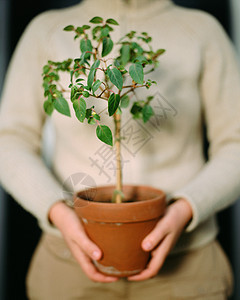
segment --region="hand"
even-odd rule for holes
[[[96,260],[100,259],[102,255],[101,251],[87,236],[83,228],[83,227],[73,209],[69,207],[63,202],[56,202],[51,208],[49,212],[49,219],[61,232],[71,252],[77,261],[80,265],[85,274],[92,280],[98,282],[114,282],[119,278],[104,275],[98,271],[92,262],[92,259]]]
[[[179,199],[172,204],[168,206],[167,210],[165,214],[159,221],[156,226],[150,234],[143,240],[142,245],[143,250],[147,251],[151,251],[151,259],[149,263],[146,268],[140,273],[134,276],[128,277],[128,280],[135,281],[139,281],[148,279],[156,275],[162,267],[167,256],[176,243],[181,234],[185,227],[192,218],[192,209],[189,203],[184,199]]]

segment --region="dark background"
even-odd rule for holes
[[[3,263],[5,268],[3,297],[1,300],[22,300],[27,299],[25,293],[25,278],[31,256],[33,252],[41,233],[36,221],[31,215],[26,212],[7,194],[6,208],[7,214],[6,218],[7,226],[5,259]],[[43,0],[39,1],[21,0],[9,0],[10,6],[8,19],[9,23],[7,28],[8,34],[8,49],[7,60],[9,60],[19,38],[26,26],[32,18],[41,12],[49,9],[69,6],[81,2],[78,0]],[[231,35],[229,7],[227,0],[174,0],[177,4],[188,7],[197,8],[207,11],[216,16],[225,28],[227,32]],[[221,231],[219,239],[232,262],[231,244],[232,240],[231,231],[231,207],[218,215]]]

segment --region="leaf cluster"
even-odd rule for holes
[[[88,123],[97,125],[96,130],[97,137],[103,142],[109,145],[113,145],[113,140],[112,133],[109,127],[101,123],[101,118],[100,113],[96,112],[94,106],[88,107],[87,103],[88,98],[93,97],[97,100],[102,100],[106,101],[109,116],[122,113],[122,109],[127,108],[135,94],[135,89],[142,87],[148,89],[156,82],[149,79],[145,80],[145,74],[153,71],[158,64],[158,57],[164,53],[163,48],[153,52],[151,45],[152,38],[144,31],[139,35],[134,31],[129,32],[115,44],[110,35],[114,31],[114,27],[119,25],[117,21],[111,18],[104,21],[103,18],[97,16],[90,20],[90,25],[84,25],[80,27],[69,25],[64,28],[65,31],[74,33],[74,40],[79,40],[79,48],[80,56],[74,59],[70,58],[61,62],[49,61],[43,68],[43,78],[44,96],[47,98],[44,103],[44,109],[47,114],[51,115],[54,109],[64,115],[69,116],[71,115],[68,101],[65,95],[69,91],[69,96],[76,118],[81,122],[87,121]],[[134,118],[143,120],[143,122],[147,122],[154,113],[150,103],[153,97],[149,96],[146,100],[138,100],[132,103],[130,111]],[[68,72],[70,77],[68,90],[61,86],[60,81],[60,74],[63,72]],[[118,49],[118,54],[111,56],[115,47]]]

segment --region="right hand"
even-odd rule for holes
[[[101,250],[90,240],[86,234],[82,225],[78,218],[73,209],[69,207],[63,202],[57,202],[50,208],[49,215],[49,219],[61,232],[65,241],[67,244],[72,254],[80,265],[85,274],[92,280],[96,282],[104,282],[104,283],[117,281],[119,278],[104,275],[97,270],[92,261],[93,260],[98,260],[101,258],[102,254]]]

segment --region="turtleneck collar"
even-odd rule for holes
[[[173,1],[170,0],[116,0],[122,2],[127,6],[137,9],[143,9],[154,4],[158,4],[160,6],[164,7]]]
[[[117,12],[121,14],[124,14],[129,17],[135,19],[139,19],[143,17],[149,17],[167,9],[173,5],[173,4],[172,0],[85,0],[86,4],[92,1],[92,6],[99,6],[104,10],[110,13],[115,12]]]
[[[168,8],[173,4],[171,0],[116,0],[121,2],[124,4],[122,4],[124,9],[131,17],[135,19],[136,18],[141,19],[139,18],[145,17],[152,18],[150,17],[161,12]]]
[[[114,1],[119,1],[125,3],[125,5],[126,5],[138,8],[143,8],[150,5],[154,3],[158,3],[159,5],[161,2],[161,5],[165,5],[165,4],[170,2],[170,3],[173,1],[169,0],[116,0]]]

